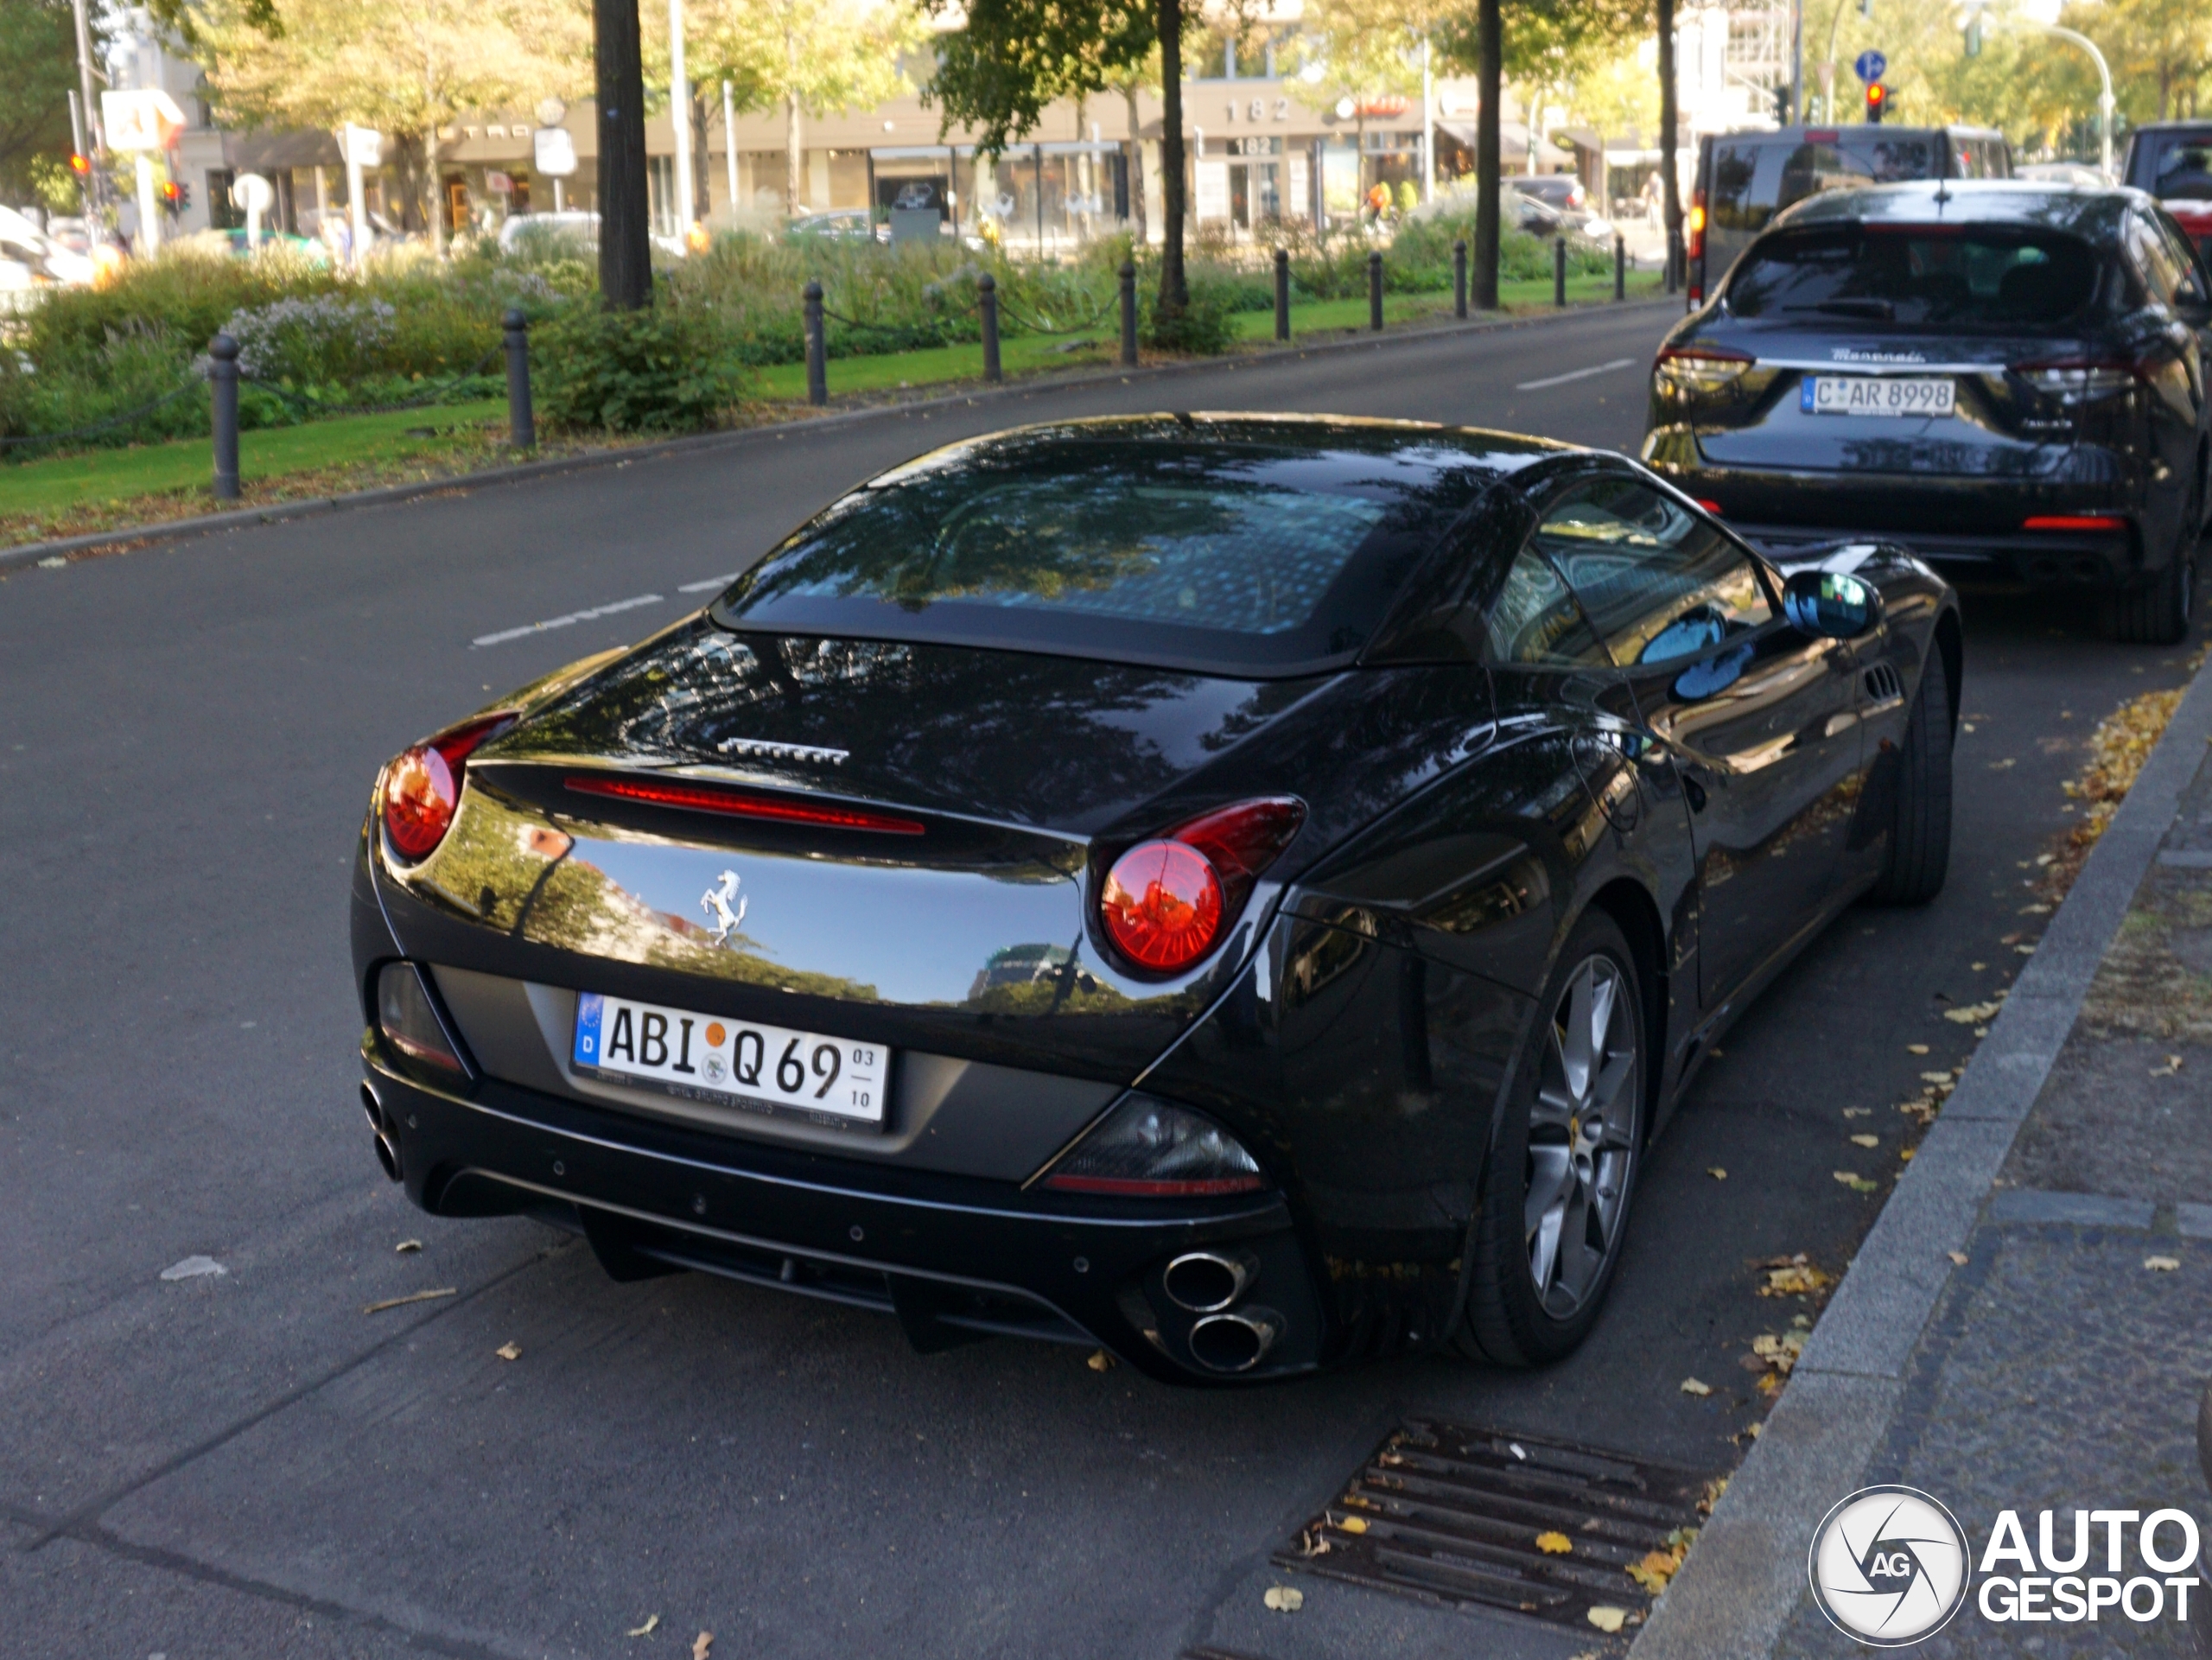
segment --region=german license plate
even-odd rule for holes
[[[1880,417],[1951,417],[1955,412],[1956,387],[1955,379],[1946,377],[1809,376],[1801,381],[1800,410],[1805,413]]]
[[[682,1098],[745,1110],[791,1111],[842,1124],[883,1125],[891,1051],[879,1045],[584,993],[578,997],[571,1063],[575,1071],[603,1080],[652,1088]]]

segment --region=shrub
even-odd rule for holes
[[[1235,315],[1243,308],[1239,302],[1243,285],[1234,275],[1211,264],[1186,268],[1189,303],[1179,315],[1166,317],[1153,312],[1149,331],[1153,343],[1162,349],[1203,356],[1224,353],[1236,338]]]
[[[289,297],[234,313],[223,328],[240,347],[238,362],[241,375],[250,379],[315,385],[349,382],[381,366],[394,338],[395,307],[385,300],[326,293],[309,297]]]
[[[635,312],[605,312],[585,302],[573,302],[538,332],[534,354],[537,405],[551,426],[570,429],[631,432],[675,432],[702,429],[718,424],[741,399],[748,379],[726,323],[709,311],[669,303],[665,296],[662,305]]]

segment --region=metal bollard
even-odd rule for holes
[[[1469,251],[1465,239],[1456,239],[1453,245],[1453,285],[1455,317],[1465,321],[1469,315]]]
[[[1626,253],[1624,237],[1617,232],[1614,246],[1614,300],[1619,302],[1625,300]]]
[[[209,347],[213,441],[213,494],[217,499],[236,500],[240,495],[239,461],[238,342],[227,334],[217,333]]]
[[[997,383],[1002,380],[998,320],[998,307],[995,280],[990,274],[985,273],[978,280],[978,289],[983,360],[983,376],[987,382]]]
[[[1291,338],[1290,304],[1290,258],[1287,249],[1277,248],[1274,254],[1274,338],[1279,341],[1287,342]]]
[[[1563,235],[1554,238],[1554,299],[1555,307],[1563,308],[1567,305],[1567,247]]]
[[[1123,366],[1136,366],[1138,363],[1138,316],[1135,283],[1136,274],[1133,263],[1124,261],[1118,272],[1121,321],[1121,362]]]
[[[804,309],[809,403],[817,406],[826,404],[828,395],[826,379],[826,345],[823,290],[819,282],[809,281],[804,290]]]
[[[1384,328],[1383,308],[1383,258],[1380,251],[1371,251],[1369,256],[1369,277],[1370,324],[1371,330],[1380,333]]]
[[[528,348],[528,319],[519,308],[506,311],[504,321],[512,447],[527,450],[535,448],[534,411],[531,395]]]

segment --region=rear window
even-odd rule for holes
[[[1878,135],[1872,131],[1845,130],[1802,141],[1782,140],[1715,142],[1707,207],[1708,224],[1723,231],[1758,232],[1780,210],[1826,189],[1917,180],[1936,177],[1940,169],[1935,133]]]
[[[2201,132],[2150,134],[2139,139],[2129,182],[2165,200],[2212,200],[2212,130]]]
[[[1373,446],[1295,448],[1198,439],[1091,440],[1044,429],[942,451],[849,493],[801,529],[734,587],[717,607],[721,620],[738,627],[1036,650],[1254,674],[1300,672],[1349,658],[1365,644],[1404,580],[1493,474],[1475,451],[1395,433]]]
[[[2097,259],[2088,244],[2068,235],[1996,228],[1967,230],[1850,226],[1784,233],[1750,249],[1730,278],[1724,302],[1738,317],[1827,315],[1857,323],[1976,328],[2052,323],[2077,313],[2094,294]]]

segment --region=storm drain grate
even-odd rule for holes
[[[1714,1483],[1702,1474],[1560,1441],[1414,1420],[1390,1434],[1333,1503],[1274,1559],[1279,1565],[1447,1603],[1494,1606],[1588,1631],[1592,1607],[1620,1608],[1632,1627],[1647,1613],[1653,1594],[1630,1573],[1657,1551],[1671,1573],[1686,1531],[1700,1525]]]

